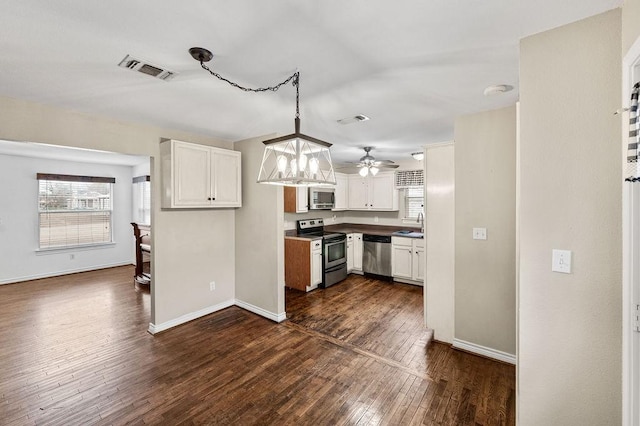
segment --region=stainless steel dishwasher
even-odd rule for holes
[[[363,272],[380,276],[391,277],[391,236],[386,236],[363,234]]]

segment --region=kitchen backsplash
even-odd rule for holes
[[[409,228],[414,227],[419,228],[420,224],[412,220],[406,221],[399,217],[401,212],[388,212],[348,211],[335,212],[328,210],[317,210],[307,213],[284,213],[284,226],[285,230],[296,229],[296,221],[306,219],[320,218],[324,219],[324,224],[329,225],[343,223],[349,223],[373,225],[400,226]]]
[[[284,213],[284,226],[285,230],[296,229],[296,221],[306,219],[323,218],[325,226],[339,223],[345,223],[344,216],[346,212],[338,211],[337,213],[330,210],[315,210],[307,213]]]

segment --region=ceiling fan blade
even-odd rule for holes
[[[375,160],[375,163],[379,163],[383,164],[381,163],[388,164],[393,164],[394,162],[390,160]]]
[[[394,169],[399,167],[399,165],[383,164],[379,164],[381,165],[377,165],[374,167],[381,168],[389,168]]]

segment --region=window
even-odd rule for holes
[[[395,187],[399,189],[404,189],[404,219],[417,220],[419,213],[424,213],[424,175],[423,170],[401,170],[395,172]]]
[[[423,190],[423,186],[417,187],[409,187],[405,188],[405,219],[417,219],[420,212],[424,213],[423,206],[423,201],[424,197]]]
[[[115,178],[46,174],[37,173],[39,184],[39,249],[63,248],[112,242],[112,186],[115,182]]]
[[[146,175],[146,176],[133,177],[133,222],[140,224],[150,225],[151,221],[151,195],[150,176]]]

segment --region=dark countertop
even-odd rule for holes
[[[295,229],[293,230],[285,230],[285,238],[299,239],[303,239],[311,241],[314,240],[322,238],[323,237],[315,236],[310,236],[302,234],[303,235],[299,235]]]
[[[373,235],[388,236],[400,236],[410,238],[421,238],[414,234],[404,235],[398,235],[393,233],[395,232],[405,230],[411,230],[415,232],[419,232],[420,228],[409,226],[395,226],[373,225],[342,223],[344,224],[325,225],[323,230],[331,232],[358,233]],[[320,237],[311,237],[303,235],[299,235],[295,229],[285,231],[285,237],[290,238],[299,238],[312,240]]]
[[[344,223],[345,224],[326,225],[324,230],[329,231],[351,233],[360,233],[372,235],[389,236],[394,235],[394,232],[405,230],[411,230],[417,232],[421,231],[419,227],[405,226],[395,226],[373,225],[356,224]],[[403,236],[411,238],[416,236],[408,235],[395,235],[398,236]]]

